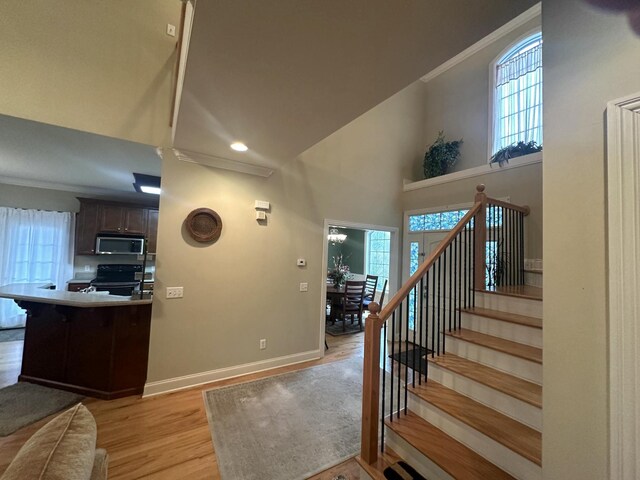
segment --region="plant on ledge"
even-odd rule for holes
[[[432,178],[446,174],[451,167],[456,163],[460,155],[460,146],[464,143],[462,139],[455,141],[446,142],[443,131],[440,131],[436,140],[428,149],[425,154],[423,166],[425,178]]]
[[[542,145],[539,145],[534,141],[527,142],[519,141],[503,148],[497,151],[490,159],[490,164],[498,163],[501,168],[506,163],[508,163],[509,159],[542,151]]]

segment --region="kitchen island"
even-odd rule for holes
[[[71,391],[85,395],[108,400],[142,393],[146,381],[151,313],[151,300],[93,293],[82,293],[52,290],[46,285],[18,284],[0,287],[0,298],[12,299],[27,312],[27,316],[21,372],[19,380]]]

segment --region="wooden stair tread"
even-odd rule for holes
[[[446,369],[527,403],[536,407],[542,408],[542,386],[484,365],[449,353],[434,357],[428,357],[428,361],[437,365],[442,368]]]
[[[408,389],[425,401],[431,404],[455,418],[538,465],[541,465],[541,450],[542,444],[541,433],[505,415],[434,381],[429,381]]]
[[[356,456],[356,461],[367,473],[373,480],[386,480],[384,473],[384,469],[401,460],[400,456],[395,453],[395,452],[385,445],[385,451],[382,453],[378,453],[377,461],[372,464],[368,464],[362,459],[360,455]]]
[[[507,322],[521,325],[529,327],[542,329],[543,327],[542,319],[503,311],[488,309],[480,307],[469,308],[461,309],[462,312]]]
[[[543,299],[543,288],[525,285],[516,285],[514,286],[505,286],[495,287],[488,289],[476,289],[477,292],[499,295],[508,296],[533,300],[542,301]]]
[[[399,419],[394,418],[392,423],[387,418],[385,425],[450,475],[455,478],[469,480],[514,480],[511,476],[478,454],[409,410],[407,415],[401,414]]]
[[[474,331],[466,329],[461,329],[456,331],[446,332],[446,335],[455,338],[489,348],[527,360],[537,363],[542,364],[542,349],[535,347],[507,340],[497,337],[484,334]]]

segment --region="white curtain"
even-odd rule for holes
[[[520,141],[528,142],[534,141],[541,146],[542,143],[542,40],[538,36],[538,40],[521,47],[520,51],[503,62],[496,66],[496,84],[494,108],[494,129],[493,152]]]
[[[54,283],[57,289],[65,290],[66,282],[73,277],[73,263],[75,215],[69,212],[53,212],[0,207],[0,285],[19,283]],[[17,306],[13,300],[0,299],[0,328],[11,328],[25,325],[25,312]]]

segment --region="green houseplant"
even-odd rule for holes
[[[444,135],[443,131],[440,131],[436,140],[426,151],[423,164],[425,178],[433,178],[447,173],[450,168],[456,163],[460,155],[460,147],[463,143],[463,139],[447,142]]]
[[[491,164],[498,163],[501,168],[506,163],[508,163],[509,159],[542,151],[542,145],[538,145],[535,141],[526,142],[520,141],[504,147],[496,152],[491,158],[489,163]]]

